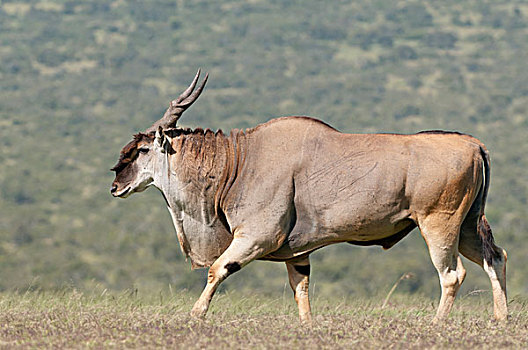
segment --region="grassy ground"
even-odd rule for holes
[[[507,324],[500,324],[491,320],[492,308],[489,295],[471,296],[457,300],[452,316],[444,324],[436,325],[430,324],[437,304],[430,299],[407,295],[395,295],[385,309],[380,308],[384,298],[337,300],[315,299],[313,303],[314,321],[313,329],[303,329],[297,321],[296,308],[289,294],[277,299],[254,296],[243,296],[232,293],[217,295],[205,322],[192,319],[187,315],[196,297],[185,293],[174,294],[166,292],[143,297],[132,291],[120,294],[101,293],[85,294],[72,290],[59,292],[0,293],[0,348],[178,348],[193,349],[216,348],[222,349],[327,348],[406,348],[524,348],[528,342],[528,299],[515,298],[510,302],[511,318]]]

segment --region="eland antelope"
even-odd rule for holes
[[[308,292],[310,268],[309,254],[329,244],[345,242],[357,245],[379,245],[388,250],[417,226],[429,248],[430,258],[440,277],[441,297],[435,320],[446,318],[466,274],[459,253],[482,267],[491,279],[495,317],[500,320],[507,319],[506,278],[506,252],[495,244],[484,210],[490,181],[490,163],[487,148],[474,137],[456,132],[428,131],[410,135],[392,134],[345,134],[316,119],[305,117],[282,117],[243,131],[235,129],[228,135],[218,131],[178,128],[177,122],[181,115],[201,95],[208,75],[197,89],[199,70],[192,83],[169,107],[163,116],[144,132],[138,134],[122,149],[118,163],[112,169],[116,175],[111,187],[112,196],[123,198],[152,186],[161,191],[171,215],[182,251],[191,261],[193,267],[209,267],[207,285],[191,311],[192,316],[204,317],[218,285],[230,275],[257,259],[285,262],[301,321],[310,322],[311,316]]]

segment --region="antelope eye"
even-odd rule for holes
[[[141,153],[146,153],[150,150],[147,148],[140,148],[137,150]]]

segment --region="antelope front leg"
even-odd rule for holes
[[[301,260],[297,260],[289,262],[286,262],[290,285],[294,293],[294,297],[297,303],[299,311],[299,317],[302,324],[311,324],[311,312],[309,298],[309,283],[310,265],[309,258],[307,257]]]
[[[220,283],[230,275],[239,270],[250,262],[264,255],[265,250],[255,242],[247,238],[237,238],[235,237],[230,245],[226,250],[213,264],[209,270],[207,284],[200,297],[194,305],[191,311],[191,316],[198,318],[203,318],[206,314],[213,296]]]

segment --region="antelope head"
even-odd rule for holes
[[[111,170],[115,172],[116,176],[112,184],[110,192],[115,197],[125,198],[135,192],[142,192],[151,185],[156,185],[158,171],[160,168],[160,163],[170,148],[170,138],[165,134],[165,130],[176,127],[177,122],[185,110],[191,106],[200,95],[208,79],[208,73],[199,87],[195,90],[200,74],[200,69],[188,88],[176,99],[172,101],[163,116],[144,132],[134,135],[133,140],[122,148],[118,162]]]

